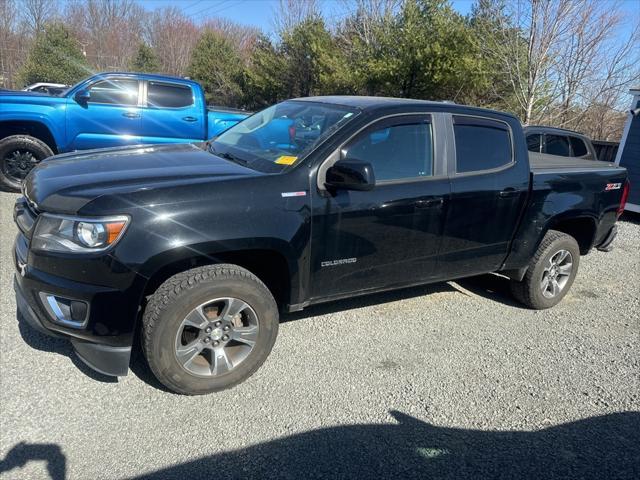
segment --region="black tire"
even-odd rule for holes
[[[152,371],[159,381],[169,389],[177,393],[192,395],[205,394],[230,388],[249,378],[264,362],[271,351],[277,337],[279,322],[277,305],[270,291],[257,277],[247,270],[236,265],[226,264],[220,264],[195,268],[178,274],[165,281],[151,297],[146,307],[142,320],[142,340],[143,352]],[[256,340],[246,358],[228,372],[222,374],[209,376],[199,376],[189,371],[178,361],[176,346],[177,337],[184,327],[182,321],[196,308],[211,300],[225,297],[232,297],[246,303],[255,314],[258,327]]]
[[[549,230],[546,234],[530,262],[526,273],[522,281],[511,280],[510,284],[513,296],[522,303],[531,308],[540,310],[550,308],[559,303],[569,291],[575,279],[578,269],[580,258],[580,249],[575,239],[569,235],[558,231]],[[570,252],[571,269],[559,293],[551,297],[547,296],[543,293],[542,282],[549,273],[545,270],[549,267],[551,259],[563,251]]]
[[[0,139],[0,185],[5,189],[11,191],[19,191],[23,180],[31,169],[38,163],[44,159],[54,154],[50,147],[45,143],[37,138],[25,135],[14,135]],[[20,158],[15,158],[17,154]]]

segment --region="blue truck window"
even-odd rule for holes
[[[189,86],[183,85],[165,83],[150,81],[148,84],[148,89],[147,102],[149,106],[161,108],[182,108],[190,106],[194,104],[193,94],[192,90]]]
[[[112,104],[123,105],[130,105],[134,106],[138,104],[138,81],[131,79],[109,79],[95,82],[90,88],[90,103]]]
[[[464,173],[494,169],[504,166],[512,162],[512,153],[510,133],[507,125],[502,122],[476,117],[454,116],[454,127],[456,154],[456,173]]]

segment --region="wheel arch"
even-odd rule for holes
[[[563,215],[554,218],[547,224],[547,228],[542,236],[549,230],[555,230],[569,235],[575,239],[579,246],[581,255],[585,255],[590,251],[593,246],[597,229],[597,223],[595,218],[585,215],[578,216],[568,215]]]
[[[54,154],[58,153],[58,148],[56,140],[51,128],[43,122],[34,120],[13,120],[9,121],[0,121],[0,139],[2,139],[14,135],[27,135],[42,141],[54,152]]]
[[[151,271],[145,274],[146,280],[141,301],[144,303],[146,298],[154,293],[162,283],[175,274],[197,267],[225,263],[234,264],[246,269],[258,277],[272,293],[279,307],[282,308],[290,303],[292,298],[292,269],[283,253],[273,248],[245,248],[220,251],[204,254],[189,249],[190,254],[177,255],[166,255],[167,261],[154,267]]]

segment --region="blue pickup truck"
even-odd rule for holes
[[[202,88],[197,82],[187,79],[156,75],[112,72],[91,76],[56,96],[20,91],[0,91],[0,185],[7,189],[17,190],[29,171],[41,160],[52,155],[71,151],[137,144],[150,144],[200,142],[215,136],[247,116],[247,112],[231,109],[207,108]]]

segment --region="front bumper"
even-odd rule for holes
[[[87,342],[76,339],[70,338],[71,343],[76,353],[81,360],[91,368],[103,374],[111,376],[124,376],[128,373],[131,350],[131,346],[127,347],[116,347]],[[29,304],[16,278],[14,278],[14,288],[16,296],[16,302],[19,319],[24,321],[31,327],[43,334],[55,337],[65,337],[64,335],[46,328],[38,317],[34,310]]]
[[[35,329],[46,335],[69,339],[78,357],[91,368],[103,374],[114,376],[125,376],[128,371],[138,307],[144,284],[143,278],[132,272],[124,272],[120,264],[112,278],[106,278],[104,283],[111,286],[97,285],[90,283],[84,283],[55,275],[36,268],[26,260],[31,260],[33,253],[28,251],[28,239],[19,233],[14,246],[14,256],[16,271],[14,279],[14,286],[18,316]],[[41,299],[40,292],[83,301],[89,305],[88,322],[81,328],[74,328],[58,323],[51,317]],[[62,259],[48,261],[55,273],[65,273],[64,268],[70,264]],[[87,262],[86,269],[91,269],[91,261]],[[121,284],[126,288],[116,288]]]

